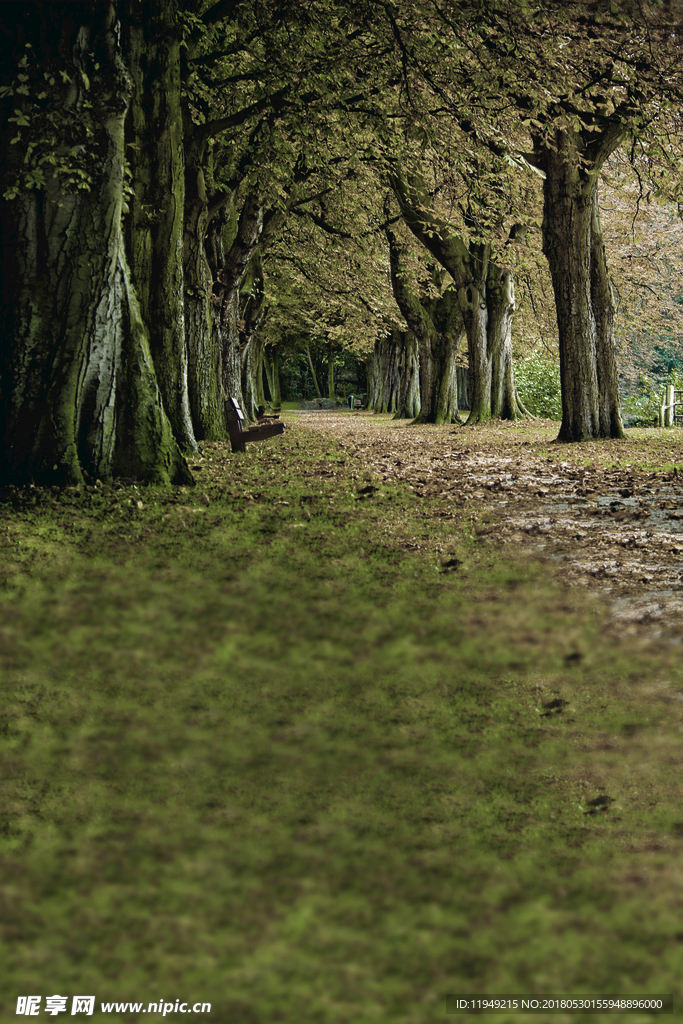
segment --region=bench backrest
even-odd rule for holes
[[[226,400],[225,405],[227,423],[233,452],[240,451],[245,451],[245,445],[243,440],[240,436],[244,431],[243,423],[244,416],[238,404],[234,398],[231,397]]]
[[[286,428],[283,422],[269,422],[261,421],[245,431],[243,424],[245,418],[240,407],[233,397],[227,399],[225,404],[226,414],[232,450],[234,452],[246,452],[246,442],[263,440],[283,433]]]

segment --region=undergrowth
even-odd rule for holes
[[[479,514],[357,476],[362,468],[337,441],[294,423],[284,437],[238,457],[222,444],[207,445],[194,464],[198,488],[168,492],[127,486],[58,491],[27,489],[5,492],[0,506],[1,562],[0,854],[3,1017],[14,1020],[17,996],[89,993],[101,1001],[211,1002],[206,1020],[338,1024],[472,1019],[446,1014],[446,996],[460,993],[681,994],[680,965],[683,934],[681,760],[683,668],[674,649],[617,644],[602,635],[599,607],[588,597],[553,587],[544,569],[491,550]],[[129,1012],[106,1014],[111,1021],[146,1019]],[[612,1014],[612,1020],[643,1021],[648,1015]]]

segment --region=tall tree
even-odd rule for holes
[[[125,247],[122,220],[127,194],[125,125],[133,87],[121,43],[122,27],[117,3],[80,3],[66,4],[3,4],[0,13],[4,67],[14,72],[3,88],[6,105],[16,112],[0,126],[0,148],[3,154],[2,255],[2,351],[0,366],[2,444],[0,452],[0,476],[6,481],[64,484],[119,475],[160,482],[190,482],[191,476],[173,433],[156,378],[148,329],[144,322]]]
[[[624,4],[596,13],[592,4],[581,4],[562,22],[541,18],[531,25],[532,37],[546,50],[562,41],[564,62],[556,74],[551,98],[530,122],[534,162],[544,173],[543,247],[549,263],[554,288],[560,344],[563,416],[559,439],[570,441],[593,437],[624,437],[618,383],[615,331],[615,298],[603,239],[598,191],[600,176],[609,157],[630,138],[662,132],[661,105],[680,95],[679,46],[671,44],[678,25],[667,20],[663,4]]]
[[[422,56],[424,77],[473,144],[522,167],[533,165],[544,175],[543,245],[552,277],[559,335],[563,402],[562,440],[622,436],[615,349],[615,304],[602,235],[597,191],[600,174],[609,156],[626,141],[645,136],[666,138],[665,150],[672,151],[668,124],[681,98],[679,43],[680,19],[677,4],[630,0],[609,5],[593,0],[530,6],[523,0],[504,0],[478,5],[479,23],[473,31],[471,17],[460,23],[463,6],[455,0],[433,8],[452,41],[448,57],[442,65]],[[487,101],[462,104],[463,72],[473,79],[467,95],[482,98],[487,80],[497,82]]]

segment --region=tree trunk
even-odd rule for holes
[[[310,345],[307,339],[305,348],[308,362],[311,374],[317,397],[322,399],[322,393],[319,385],[314,366],[310,349]]]
[[[220,305],[215,321],[215,328],[217,333],[216,348],[221,360],[221,367],[219,378],[221,385],[221,393],[226,397],[233,397],[242,410],[246,409],[242,390],[243,372],[240,345],[240,333],[238,324],[239,316],[239,298],[238,293],[234,292],[228,301],[223,301]]]
[[[284,213],[274,209],[265,214],[255,194],[248,194],[237,218],[233,209],[209,235],[210,258],[208,265],[213,277],[213,302],[218,312],[216,319],[216,344],[223,369],[223,392],[237,400],[248,420],[256,419],[257,408],[265,402],[262,377],[262,352],[257,341],[257,331],[266,310],[263,286],[262,249],[284,224]]]
[[[545,172],[544,193],[543,247],[549,263],[555,297],[559,337],[563,414],[559,440],[576,441],[599,437],[623,437],[617,382],[614,331],[614,304],[600,229],[597,199],[597,176],[595,169],[585,166],[580,138],[558,132],[557,151],[543,150],[542,165]]]
[[[515,303],[514,280],[512,272],[508,269],[501,269],[493,261],[489,261],[487,280],[488,320],[487,336],[491,357],[491,417],[507,420],[512,420],[529,415],[517,396],[514,380],[511,335]]]
[[[434,354],[437,364],[432,402],[433,406],[433,422],[439,424],[444,423],[461,422],[458,414],[456,365],[459,348],[465,333],[463,319],[457,295],[452,287],[444,287],[445,271],[433,270],[433,283],[443,289],[440,295],[423,300],[423,307],[428,310],[437,331],[438,348]]]
[[[469,367],[458,365],[456,369],[457,377],[458,399],[458,410],[464,410],[469,409],[470,400],[469,395]]]
[[[231,361],[231,356],[226,352],[230,339],[236,333],[237,295],[222,303],[213,294],[213,277],[206,254],[204,241],[208,226],[208,213],[201,150],[193,144],[186,148],[186,205],[184,225],[184,315],[188,355],[188,380],[189,400],[194,431],[197,439],[216,441],[225,439],[227,432],[224,407],[225,395],[223,388],[224,379],[232,376],[225,363]]]
[[[420,379],[420,361],[419,350],[416,337],[411,331],[402,332],[394,331],[392,335],[396,344],[396,367],[398,382],[396,408],[394,418],[416,420],[420,417],[421,410]]]
[[[184,314],[183,225],[185,198],[185,174],[180,69],[180,36],[177,18],[177,0],[152,0],[144,8],[138,3],[126,3],[126,42],[133,82],[133,93],[126,133],[131,174],[130,214],[126,219],[126,235],[132,278],[140,301],[141,313],[150,334],[150,345],[165,408],[179,443],[191,450],[196,449],[189,406]]]
[[[265,362],[268,372],[268,382],[271,394],[271,404],[274,410],[281,408],[282,401],[279,371],[279,356],[277,348],[275,347],[271,350],[272,356],[269,364],[268,355],[266,351]]]
[[[192,482],[191,474],[174,438],[158,386],[147,334],[126,256],[122,228],[125,155],[124,127],[131,94],[131,84],[120,47],[120,25],[115,4],[106,2],[99,5],[74,5],[74,17],[66,19],[61,5],[41,5],[30,27],[34,57],[56,76],[61,67],[70,77],[70,87],[54,91],[54,123],[77,125],[86,100],[90,106],[89,120],[95,134],[88,141],[88,166],[92,179],[91,189],[66,192],[57,176],[48,178],[43,189],[22,194],[2,207],[3,274],[1,327],[5,335],[0,358],[2,447],[0,453],[0,476],[5,483],[72,484],[88,479],[123,476],[156,483]],[[1,137],[4,175],[11,175],[18,161],[27,155],[22,142],[11,147],[6,127]],[[69,54],[68,70],[64,65],[62,54]],[[14,5],[6,17],[17,18]],[[11,24],[5,38],[14,38]]]
[[[255,251],[243,273],[239,292],[240,300],[239,340],[242,365],[242,383],[243,411],[248,419],[256,420],[258,407],[266,405],[263,389],[263,366],[264,342],[259,338],[258,331],[266,311],[262,258],[259,251]]]
[[[251,385],[246,409],[242,388],[244,367],[247,380],[251,380],[248,357],[242,358],[245,342],[240,336],[240,290],[250,261],[256,254],[263,240],[264,224],[263,212],[255,195],[248,195],[238,215],[226,200],[227,215],[224,209],[216,210],[210,221],[205,181],[206,145],[186,109],[186,208],[184,242],[185,270],[185,318],[189,353],[188,368],[190,403],[195,433],[199,439],[220,440],[227,436],[224,406],[226,396],[234,397],[250,419],[255,412]],[[273,228],[284,220],[276,214],[269,219]]]
[[[327,359],[328,377],[328,398],[334,402],[336,397],[335,392],[334,359],[333,343],[329,340],[328,345]]]
[[[253,335],[240,352],[242,395],[242,408],[246,418],[253,422],[257,419],[258,407],[265,404],[262,385],[262,376],[259,382],[259,371],[262,371],[262,363],[259,358],[259,348],[263,347]]]
[[[387,413],[396,411],[397,375],[396,359],[397,349],[394,343],[393,335],[398,332],[391,331],[386,334],[378,336],[375,341],[371,369],[368,405],[376,413]]]
[[[435,423],[443,423],[462,422],[459,416],[458,403],[457,356],[463,333],[463,331],[446,334],[443,362],[440,383],[437,396],[436,417]]]
[[[596,324],[596,355],[598,374],[598,399],[601,437],[625,438],[620,406],[615,330],[616,303],[607,263],[601,228],[597,184],[593,194],[591,232],[591,295]]]
[[[394,329],[376,339],[371,367],[368,405],[376,413],[394,413],[394,419],[414,419],[419,416],[421,407],[420,400],[419,356],[417,341],[412,331],[401,331]]]

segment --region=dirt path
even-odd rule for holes
[[[604,595],[618,631],[683,640],[683,473],[679,474],[674,463],[683,461],[683,442],[678,431],[632,430],[626,441],[588,442],[576,445],[555,444],[557,424],[545,421],[517,424],[493,424],[478,428],[414,426],[382,416],[313,412],[298,414],[299,422],[315,430],[331,432],[358,464],[359,478],[382,483],[401,481],[423,499],[447,503],[476,515],[479,529],[491,543],[516,545],[547,561],[556,577],[569,584],[587,587]]]

